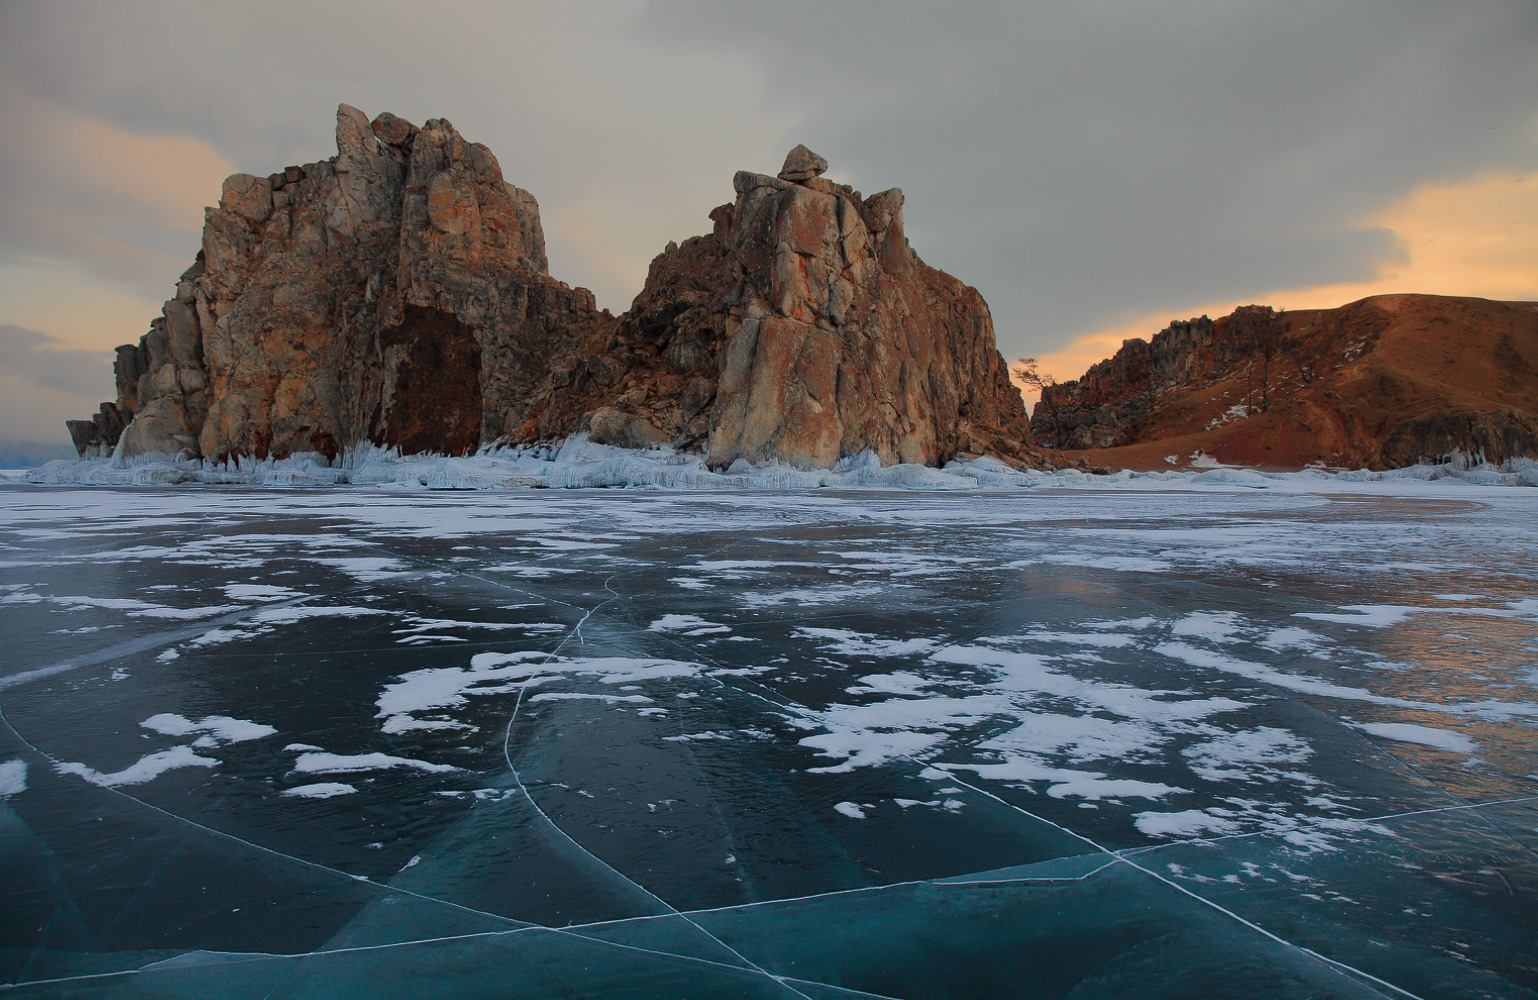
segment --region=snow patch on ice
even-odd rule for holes
[[[115,773],[104,773],[80,763],[60,762],[54,766],[60,774],[74,774],[93,784],[105,787],[119,787],[146,783],[171,770],[189,767],[209,768],[218,766],[220,762],[216,759],[198,755],[191,746],[181,746],[147,755],[128,767]]]
[[[27,786],[28,765],[24,760],[14,759],[0,764],[0,799],[8,798],[21,793]]]
[[[830,584],[816,587],[794,588],[772,592],[749,592],[741,594],[738,598],[743,607],[754,609],[775,607],[792,602],[804,607],[814,607],[838,603],[848,600],[872,596],[886,592],[886,587],[878,584]]]
[[[355,617],[386,614],[380,609],[356,606],[321,606],[297,605],[288,607],[263,609],[256,612],[251,616],[251,620],[262,624],[283,625],[295,624],[306,619],[332,617]]]
[[[886,694],[917,695],[934,686],[947,683],[944,679],[932,679],[907,671],[896,671],[891,673],[868,675],[861,677],[858,683],[845,688],[846,693],[859,694]]]
[[[667,632],[681,632],[689,636],[699,636],[713,634],[728,633],[732,631],[730,627],[692,615],[684,614],[666,614],[649,624],[648,629],[652,631]]]
[[[63,606],[70,611],[79,611],[94,608],[123,611],[130,617],[144,617],[174,620],[195,620],[241,609],[242,605],[223,605],[188,608],[177,608],[126,598],[101,598],[86,596],[49,596],[46,600]]]
[[[1370,735],[1394,741],[1419,744],[1461,755],[1471,755],[1477,751],[1477,746],[1471,738],[1461,733],[1437,728],[1407,723],[1350,723],[1356,728]]]
[[[446,712],[466,706],[469,697],[514,694],[525,688],[548,684],[563,676],[594,678],[605,684],[623,684],[699,676],[706,669],[701,664],[674,660],[624,657],[560,657],[534,650],[509,653],[482,652],[472,656],[468,667],[426,668],[404,674],[385,686],[376,702],[376,717],[384,720],[384,731],[394,733],[413,729],[464,728],[466,724],[443,716]],[[435,714],[426,719],[417,716],[428,711]]]
[[[266,634],[271,629],[263,628],[243,629],[237,628],[223,627],[210,630],[188,641],[185,645],[194,649],[205,648]],[[176,658],[179,654],[173,649],[156,658],[165,663]]]
[[[997,648],[980,640],[980,644],[947,646],[935,652],[930,658],[939,662],[985,667],[998,672],[995,687],[1020,694],[1036,694],[1071,699],[1093,709],[1101,709],[1127,718],[1166,722],[1188,721],[1245,707],[1246,703],[1222,697],[1179,699],[1179,692],[1139,688],[1119,683],[1086,681],[1050,667],[1051,657]]]
[[[1105,631],[1081,632],[1034,630],[1022,634],[1017,638],[1026,642],[1065,645],[1089,649],[1112,649],[1129,647],[1136,641],[1136,637],[1128,634]],[[1010,641],[1001,637],[990,637],[992,641]]]
[[[641,695],[613,695],[579,692],[544,692],[530,697],[528,701],[532,703],[539,702],[571,700],[587,700],[615,704],[627,703],[634,704],[644,704],[651,703],[654,699]]]
[[[1158,799],[1168,794],[1188,791],[1162,783],[1131,779],[1107,778],[1093,772],[1084,772],[1077,775],[1064,777],[1047,789],[1047,795],[1056,798],[1074,797],[1092,800],[1130,798]]]
[[[1318,649],[1323,646],[1325,641],[1319,636],[1302,628],[1292,627],[1284,627],[1271,631],[1259,644],[1265,648],[1275,651],[1298,650],[1309,651]]]
[[[302,592],[279,586],[247,583],[226,585],[222,588],[229,599],[240,601],[271,602],[304,596]]]
[[[1009,712],[1011,705],[1007,698],[995,694],[955,698],[890,699],[867,705],[834,705],[816,714],[817,722],[829,732],[803,738],[798,743],[841,762],[809,769],[815,773],[843,773],[859,768],[879,765],[891,760],[918,755],[938,746],[948,731]]]
[[[1078,552],[1059,552],[1042,554],[1038,560],[1045,563],[1124,572],[1159,573],[1173,568],[1173,564],[1165,560],[1143,557],[1100,555]],[[1032,561],[1023,560],[1006,564],[1005,568],[1029,568]]]
[[[1188,791],[1160,782],[1111,777],[1101,771],[1083,770],[1049,765],[1032,754],[1007,755],[1003,762],[995,764],[977,763],[960,763],[944,765],[950,769],[971,771],[981,778],[995,780],[1026,788],[1040,782],[1048,783],[1047,794],[1054,798],[1074,797],[1090,800],[1136,798],[1158,799],[1168,794]]]
[[[340,773],[399,768],[413,769],[431,773],[441,773],[454,772],[460,769],[451,765],[439,764],[377,752],[357,755],[343,755],[325,752],[307,752],[301,754],[294,763],[293,772],[321,774]]]
[[[1372,628],[1381,628],[1401,623],[1413,614],[1425,613],[1480,616],[1498,618],[1522,619],[1538,622],[1538,598],[1527,598],[1506,602],[1504,607],[1472,606],[1460,605],[1452,607],[1433,608],[1395,605],[1343,605],[1340,610],[1354,613],[1350,614],[1318,612],[1297,612],[1295,616]]]
[[[845,656],[886,657],[902,657],[928,653],[940,644],[937,640],[925,638],[905,639],[884,639],[872,634],[843,629],[801,626],[794,629],[794,634],[803,638],[829,640],[820,645],[822,649]]]
[[[1192,612],[1176,621],[1171,630],[1174,635],[1199,638],[1216,643],[1229,643],[1238,641],[1234,636],[1239,626],[1239,614],[1232,612],[1215,613],[1211,612]]]
[[[1196,809],[1175,812],[1145,812],[1134,815],[1134,825],[1143,834],[1153,837],[1197,837],[1208,834],[1228,834],[1239,830],[1239,823]]]
[[[1316,783],[1312,777],[1293,771],[1281,771],[1276,765],[1299,764],[1314,753],[1306,742],[1289,731],[1274,727],[1263,726],[1252,730],[1224,734],[1186,747],[1182,752],[1194,774],[1208,781],[1221,782],[1238,780],[1275,782],[1285,777],[1306,784]]]
[[[1297,612],[1295,616],[1316,620],[1355,625],[1370,628],[1381,628],[1401,623],[1419,608],[1384,605],[1343,605],[1342,610],[1352,614],[1316,612]]]
[[[403,575],[404,562],[392,557],[315,557],[306,557],[308,561],[335,568],[363,583],[375,583]]]
[[[1538,704],[1489,700],[1443,704],[1415,701],[1389,696],[1382,696],[1361,688],[1346,687],[1315,677],[1284,672],[1268,665],[1240,659],[1222,652],[1201,649],[1186,643],[1165,642],[1155,647],[1154,652],[1193,666],[1214,669],[1303,694],[1442,713],[1468,714],[1491,719],[1538,716]]]
[[[280,792],[283,796],[313,799],[323,799],[355,793],[357,789],[349,784],[334,782],[322,782],[293,787]]]
[[[181,736],[206,733],[211,742],[207,745],[217,745],[222,742],[240,742],[263,738],[278,733],[277,729],[272,726],[224,716],[209,716],[195,722],[177,714],[161,713],[144,720],[141,726],[166,735]]]
[[[806,722],[826,731],[803,737],[799,743],[836,762],[811,769],[818,772],[843,772],[905,758],[933,759],[951,739],[983,723],[1009,721],[1010,729],[976,744],[973,750],[994,760],[943,764],[972,771],[983,777],[1018,784],[1046,782],[1048,795],[1093,800],[1128,797],[1156,798],[1181,790],[1164,782],[1061,765],[1059,758],[1074,763],[1109,759],[1124,763],[1147,757],[1178,733],[1212,731],[1201,719],[1245,707],[1242,702],[1080,678],[1053,667],[1056,657],[1000,647],[1034,642],[1071,643],[1114,649],[1131,643],[1123,633],[1095,632],[1030,633],[1011,637],[986,637],[975,644],[934,647],[927,658],[937,672],[906,670],[865,676],[847,692],[891,696],[863,705],[834,704],[811,713]],[[800,627],[797,634],[849,644],[848,653],[882,648],[874,635],[843,630]],[[991,680],[939,672],[947,665],[978,668],[993,676]],[[936,687],[972,686],[977,692],[963,695],[935,694]],[[920,654],[937,643],[919,639],[925,645],[903,650],[908,655]]]

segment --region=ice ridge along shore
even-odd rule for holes
[[[721,470],[711,470],[702,456],[665,447],[629,449],[594,442],[581,433],[557,447],[505,447],[466,456],[401,455],[396,450],[365,446],[330,459],[314,452],[281,459],[244,459],[219,462],[154,454],[130,458],[55,461],[36,469],[4,473],[9,481],[43,485],[105,486],[203,484],[294,486],[367,486],[406,489],[485,490],[628,487],[696,489],[891,489],[939,491],[1052,488],[1112,490],[1199,487],[1297,489],[1346,488],[1358,483],[1414,488],[1416,484],[1442,483],[1451,486],[1538,486],[1538,461],[1517,458],[1503,466],[1451,463],[1415,466],[1387,471],[1314,469],[1282,473],[1228,467],[1150,472],[1121,471],[1100,476],[1071,469],[1048,471],[1016,468],[990,457],[963,457],[936,468],[913,463],[884,464],[870,451],[819,470],[800,469],[774,461],[756,463],[740,458]]]

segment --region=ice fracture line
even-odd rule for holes
[[[513,711],[506,726],[504,738],[504,756],[511,775],[520,792],[535,811],[551,828],[580,852],[671,914],[679,917],[722,948],[742,961],[746,967],[777,983],[788,992],[807,1000],[812,1000],[780,976],[771,973],[743,955],[638,882],[626,875],[592,852],[571,836],[540,807],[524,784],[510,753],[511,732],[522,705],[527,685],[527,680],[520,687]],[[599,610],[620,597],[610,586],[612,575],[604,581],[604,588],[612,595],[586,612],[574,628],[545,658],[541,663],[549,663],[574,636],[580,637],[582,626]]]

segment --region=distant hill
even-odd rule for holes
[[[1173,323],[1150,340],[1128,339],[1116,355],[1091,367],[1081,378],[1048,388],[1033,412],[1033,433],[1039,446],[1080,452],[1094,465],[1147,469],[1217,462],[1265,468],[1342,467],[1395,468],[1459,454],[1500,462],[1519,456],[1538,457],[1538,303],[1412,294],[1373,296],[1338,308],[1276,312],[1265,306],[1247,306],[1215,321],[1206,317]]]
[[[13,443],[0,442],[0,469],[13,469],[38,467],[57,459],[75,459],[76,450],[68,444],[44,443]]]

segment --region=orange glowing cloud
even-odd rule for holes
[[[1114,354],[1126,338],[1149,338],[1176,318],[1225,315],[1240,305],[1255,302],[1285,309],[1336,307],[1374,294],[1417,293],[1470,296],[1501,300],[1538,300],[1538,173],[1490,172],[1459,182],[1427,182],[1393,205],[1361,220],[1361,225],[1388,228],[1397,235],[1402,255],[1382,266],[1379,275],[1370,281],[1262,291],[1247,296],[1197,304],[1185,309],[1144,313],[1113,327],[1078,337],[1061,349],[1039,356],[1040,370],[1066,380],[1079,377],[1089,366]],[[1033,391],[1026,396],[1028,407],[1038,398]]]
[[[151,288],[163,288],[165,295],[198,248],[204,207],[235,167],[205,143],[182,135],[140,135],[22,94],[0,107],[0,122],[10,134],[28,137],[4,151],[5,169],[29,195],[5,203],[6,261],[0,268],[0,286],[6,290],[4,321],[24,323],[55,334],[78,346],[109,347],[130,338],[129,329],[62,329],[55,317],[60,309],[59,287],[69,277],[76,292],[63,298],[148,299]],[[133,329],[149,322],[154,311],[120,319]]]
[[[44,145],[39,154],[78,183],[138,204],[154,224],[201,230],[203,207],[225,177],[235,172],[235,167],[202,141],[179,135],[147,136],[126,132],[112,125],[63,110],[53,108],[41,121],[36,137]]]

